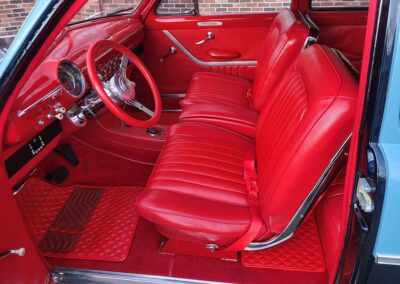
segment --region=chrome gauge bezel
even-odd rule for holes
[[[57,70],[57,79],[60,85],[64,91],[72,97],[75,98],[79,98],[83,96],[86,91],[87,87],[87,85],[85,77],[82,71],[76,64],[71,61],[67,60],[64,60],[59,63]],[[70,72],[69,75],[72,75],[72,78],[76,78],[80,81],[81,87],[79,93],[71,93],[60,80],[60,73],[61,71],[66,72]]]

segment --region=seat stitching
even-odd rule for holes
[[[218,177],[209,175],[196,172],[192,172],[183,170],[178,170],[174,169],[172,170],[175,174],[175,172],[179,172],[196,175],[203,176],[211,178],[218,179],[224,181],[226,181],[238,184],[245,184],[244,180],[244,178],[242,182],[240,182],[236,181],[225,178]],[[171,170],[168,170],[158,169],[157,172],[167,172],[171,173]]]

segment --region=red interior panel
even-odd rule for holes
[[[363,11],[309,11],[309,14],[314,22],[317,24],[320,29],[319,43],[327,45],[333,48],[339,49],[353,64],[356,68],[360,70],[363,51],[366,28],[367,16],[367,10]]]
[[[257,15],[231,15],[209,16],[175,17],[158,17],[152,12],[145,22],[146,31],[144,44],[146,52],[146,59],[148,66],[158,85],[161,93],[184,93],[188,87],[193,73],[201,71],[212,71],[252,79],[254,75],[254,65],[248,66],[239,63],[227,66],[218,63],[233,61],[256,61],[260,52],[261,43],[276,14],[272,13]],[[165,34],[164,30],[168,31],[190,54],[203,63],[199,63],[192,59]],[[170,47],[177,47],[177,54],[167,57],[164,63],[160,63],[160,58],[167,54]],[[205,38],[208,32],[212,32],[216,35],[214,39],[199,45],[195,43]],[[208,27],[198,26],[198,22],[219,22],[220,26],[212,26]],[[231,56],[213,56],[213,51],[218,50]],[[214,61],[213,67],[207,64]],[[235,54],[234,59],[231,54]]]

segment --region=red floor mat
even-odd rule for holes
[[[83,229],[79,231],[79,237],[72,251],[65,253],[55,253],[45,252],[44,255],[50,257],[93,260],[116,261],[121,261],[125,260],[129,252],[132,241],[139,217],[134,208],[135,200],[144,188],[123,186],[115,187],[99,187],[83,186],[59,187],[51,185],[37,178],[31,178],[20,192],[16,195],[16,199],[28,228],[38,243],[43,239],[47,232],[53,228],[55,220],[59,216],[75,188],[96,189],[101,189],[103,193],[90,219]],[[72,234],[77,232],[74,230],[62,229],[61,233]]]
[[[316,222],[314,216],[311,216],[303,222],[301,226],[292,238],[285,242],[275,247],[261,251],[253,252],[242,252],[242,264],[247,267],[272,268],[286,270],[306,271],[313,272],[322,272],[326,269],[324,257],[318,233]]]

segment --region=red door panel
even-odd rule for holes
[[[309,11],[309,15],[320,28],[320,33],[319,42],[339,50],[353,63],[356,68],[360,69],[365,37],[367,17],[367,10],[363,11]]]
[[[261,44],[276,14],[272,13],[256,15],[189,16],[185,17],[158,17],[152,12],[145,22],[146,32],[144,44],[146,52],[146,62],[158,85],[161,93],[183,93],[187,91],[193,72],[208,71],[243,77],[251,80],[254,76],[255,67]],[[210,31],[215,37],[201,44],[195,44],[205,38]],[[167,56],[161,63],[161,58],[168,54],[171,47],[176,48],[176,54]]]

